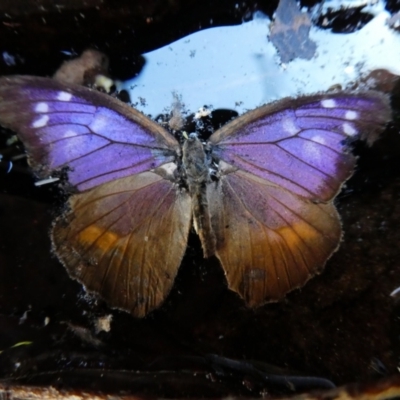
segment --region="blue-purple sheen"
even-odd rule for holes
[[[287,140],[281,141],[278,146],[284,149],[295,157],[305,161],[304,163],[322,172],[328,177],[336,178],[337,170],[337,164],[341,163],[344,157],[319,143],[301,138],[296,137]]]
[[[113,180],[152,169],[174,160],[173,152],[165,141],[159,139],[157,135],[113,110],[102,106],[96,106],[79,97],[73,96],[68,100],[59,100],[60,93],[68,97],[69,92],[50,91],[27,88],[24,93],[30,98],[35,100],[30,106],[32,115],[27,121],[39,142],[34,141],[32,137],[27,137],[27,143],[31,142],[31,148],[40,151],[43,146],[48,146],[46,159],[49,169],[69,168],[69,182],[80,191],[86,190]],[[22,140],[25,132],[21,132]]]
[[[217,144],[222,146],[226,143],[230,145],[245,143],[269,143],[277,141],[290,136],[284,125],[289,121],[295,121],[295,115],[293,110],[286,110],[279,113],[273,114],[249,124],[241,130],[226,137]],[[211,136],[210,140],[212,140]]]
[[[307,130],[302,132],[297,136],[299,137],[319,143],[322,142],[324,146],[333,150],[339,154],[344,146],[343,134],[339,134],[334,132],[328,132],[325,130],[312,129],[314,130]]]
[[[340,110],[363,110],[374,109],[377,104],[375,98],[366,97],[361,93],[358,98],[355,94],[351,96],[347,96],[345,95],[341,97],[331,97],[338,103],[335,107],[329,108],[322,108],[331,111],[331,115],[335,114],[337,110],[340,112]],[[321,101],[311,102],[302,106],[301,110],[310,110],[311,114],[313,112],[312,110],[321,110]],[[295,112],[298,112],[300,109],[299,109]],[[330,96],[325,96],[328,98]]]
[[[148,131],[138,124],[134,124],[126,118],[109,109],[102,107],[98,107],[96,112],[89,126],[92,132],[106,138],[108,138],[114,142],[119,142],[128,144],[141,145],[148,147],[152,147],[156,141],[154,136],[149,135]],[[165,145],[164,148],[168,148]]]
[[[295,111],[296,118],[297,117],[315,117],[336,118],[345,119],[345,114],[350,110],[352,110],[351,108],[345,109],[347,108],[326,108],[321,107],[317,108],[313,108],[299,109]],[[356,110],[353,110],[354,111],[358,112],[357,108]]]
[[[52,147],[56,145],[55,142],[62,141],[68,138],[72,141],[82,140],[84,139],[77,139],[85,135],[90,134],[90,130],[85,126],[81,125],[81,126],[74,124],[70,123],[63,126],[63,133],[64,134],[60,135],[60,128],[56,125],[50,126],[46,126],[40,129],[39,135],[40,139],[40,146],[48,145],[48,144],[52,143]]]
[[[294,156],[284,149],[272,144],[270,145],[251,144],[251,145],[228,147],[221,152],[216,149],[215,155],[222,158],[226,162],[266,180],[278,185],[301,196],[309,198],[324,198],[323,187],[326,186],[334,188],[333,181],[335,178],[328,175],[326,171],[322,171],[308,164],[308,157],[306,162]]]
[[[32,109],[35,110],[38,105],[45,102],[48,106],[48,111],[41,113],[48,114],[56,112],[81,113],[86,113],[91,114],[96,111],[96,106],[89,104],[80,103],[76,102],[68,102],[57,100],[47,100],[45,98],[32,104]]]
[[[49,105],[49,111],[37,114],[45,114],[50,116],[46,126],[64,125],[58,129],[65,131],[67,127],[68,131],[74,131],[74,124],[79,130],[81,126],[88,126],[91,134],[97,134],[101,136],[117,142],[139,145],[151,146],[155,141],[154,137],[150,136],[146,130],[138,124],[134,124],[122,116],[111,110],[103,107],[88,106],[64,101],[54,102],[46,102],[42,101],[41,103]],[[34,103],[33,112],[38,103]],[[70,126],[65,127],[66,123]]]
[[[332,132],[343,132],[343,120],[332,118],[327,118],[311,116],[305,117],[298,117],[296,120],[296,124],[301,130],[308,129],[321,129]]]
[[[344,94],[325,98],[321,97],[310,103],[287,102],[288,109],[283,108],[271,114],[266,107],[266,115],[260,117],[232,132],[227,129],[217,132],[209,138],[214,146],[213,151],[214,156],[237,168],[244,170],[294,193],[312,199],[327,201],[336,195],[342,183],[351,173],[354,163],[354,158],[346,148],[349,139],[358,138],[361,133],[377,126],[387,113],[385,101],[373,95],[359,96]],[[371,119],[371,126],[365,122]]]
[[[115,143],[111,144],[101,138],[91,141],[91,136],[86,136],[84,141],[73,141],[70,139],[66,140],[65,144],[60,141],[55,144],[51,153],[50,165],[55,168],[66,165],[70,167],[69,178],[70,183],[77,187],[80,191],[89,189],[100,184],[155,168],[167,162],[173,161],[173,156],[155,157],[149,148],[129,146],[123,144]],[[75,144],[85,146],[85,155],[76,157],[76,153],[73,148]]]
[[[86,113],[77,113],[75,112],[71,113],[63,111],[58,112],[47,113],[49,119],[46,126],[59,125],[63,125],[67,124],[72,123],[76,124],[77,126],[82,125],[89,125],[93,119],[93,115]]]

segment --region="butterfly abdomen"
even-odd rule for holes
[[[200,140],[195,135],[191,135],[184,143],[182,151],[183,153],[182,162],[186,177],[186,181],[192,201],[192,210],[195,229],[200,238],[202,245],[204,257],[209,257],[215,254],[216,238],[212,229],[209,210],[206,193],[206,186],[210,181],[210,176],[208,162],[204,147]]]

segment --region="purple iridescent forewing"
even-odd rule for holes
[[[383,129],[390,116],[390,106],[386,97],[374,92],[355,94],[336,94],[285,100],[255,110],[240,117],[213,134],[208,142],[214,159],[219,161],[220,180],[209,185],[207,192],[211,218],[216,240],[216,253],[225,271],[229,287],[240,294],[250,306],[258,306],[268,301],[278,300],[291,290],[302,285],[311,277],[319,272],[339,244],[341,236],[340,220],[332,202],[344,182],[353,172],[355,157],[350,153],[349,143],[355,139],[362,138],[372,143]]]
[[[180,148],[177,140],[157,124],[121,102],[101,93],[77,86],[63,84],[50,79],[31,77],[2,77],[0,81],[0,124],[16,131],[26,148],[30,162],[38,175],[45,178],[53,172],[66,167],[69,183],[78,192],[69,199],[65,213],[55,221],[52,234],[54,250],[71,275],[85,285],[88,290],[96,292],[106,299],[111,306],[129,311],[136,316],[142,317],[162,303],[171,288],[186,247],[186,243],[191,221],[191,200],[185,190],[179,187],[175,181],[176,169],[175,159],[179,156]]]
[[[352,173],[355,160],[348,146],[349,141],[363,137],[371,143],[381,131],[390,117],[390,109],[387,98],[374,92],[356,94],[337,94],[289,99],[259,108],[242,116],[213,134],[210,139],[213,149],[213,154],[216,158],[277,185],[303,197],[325,202],[335,196],[342,184]]]
[[[179,143],[159,125],[125,104],[99,92],[75,85],[66,85],[51,79],[35,77],[21,77],[0,77],[0,120],[1,124],[17,132],[26,147],[32,165],[39,176],[46,177],[53,171],[68,167],[69,183],[80,191],[88,189],[113,180],[149,170],[174,160],[179,150]]]

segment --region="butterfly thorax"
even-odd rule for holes
[[[190,135],[188,139],[184,142],[182,150],[183,152],[182,158],[182,162],[186,177],[189,190],[193,189],[197,186],[201,185],[205,185],[209,178],[209,171],[206,153],[205,153],[203,145],[196,135]]]
[[[211,257],[215,252],[215,235],[212,228],[210,219],[209,208],[207,200],[206,184],[210,181],[210,171],[208,158],[203,145],[196,135],[191,134],[187,140],[185,140],[183,147],[182,163],[186,177],[186,181],[192,200],[192,210],[195,230],[200,237],[205,257]]]

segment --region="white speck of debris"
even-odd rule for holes
[[[207,116],[210,115],[211,111],[211,110],[205,107],[200,107],[196,113],[195,112],[194,119],[199,119]]]
[[[35,182],[35,184],[34,185],[38,187],[39,186],[41,186],[52,183],[59,181],[59,178],[55,177],[51,177]]]
[[[26,320],[28,315],[28,312],[30,312],[30,310],[26,310],[23,314],[19,320],[19,324],[23,324]]]
[[[6,51],[5,50],[2,54],[3,59],[6,65],[8,66],[12,66],[16,65],[16,58],[12,55]]]
[[[95,329],[97,335],[100,331],[109,332],[111,329],[111,323],[113,316],[110,314],[103,316],[98,318],[95,322]]]
[[[347,66],[344,70],[345,73],[349,75],[352,75],[355,71],[355,70],[354,66]]]
[[[7,171],[6,172],[7,174],[11,172],[13,165],[12,161],[9,161],[9,165]]]
[[[397,296],[400,292],[400,287],[398,287],[390,293],[390,296],[393,297]]]

